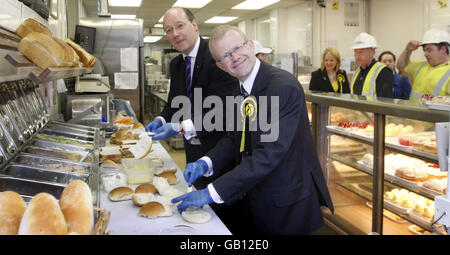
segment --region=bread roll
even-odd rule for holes
[[[201,208],[195,207],[190,207],[181,213],[182,218],[186,221],[192,223],[198,224],[207,223],[211,218],[211,214],[207,211]]]
[[[24,200],[18,193],[11,191],[7,191],[0,193],[0,235],[14,235],[18,234],[20,223],[23,215],[26,209],[26,205]]]
[[[166,178],[169,184],[174,185],[178,183],[178,180],[174,172],[163,172],[159,174],[156,176]]]
[[[94,224],[94,216],[93,207],[92,194],[88,185],[84,182],[80,180],[73,180],[64,189],[59,201],[61,209],[64,215],[69,232],[75,232],[82,235],[86,235],[91,234]]]
[[[156,196],[152,193],[136,193],[132,195],[132,200],[133,204],[140,207],[148,203],[156,200]]]
[[[146,184],[142,184],[137,187],[134,192],[135,194],[142,193],[148,193],[155,194],[157,191],[154,185],[149,183],[144,183]]]
[[[52,35],[50,31],[47,27],[35,20],[31,18],[27,18],[18,28],[17,27],[16,34],[23,38],[27,36],[29,34],[33,32],[38,32],[43,33],[51,37]]]
[[[119,201],[131,200],[132,199],[133,191],[131,188],[127,187],[117,187],[109,192],[109,199],[114,202]]]
[[[135,146],[130,147],[130,151],[134,156],[137,159],[141,159],[145,157],[151,152],[152,144],[152,138],[144,134],[140,136],[139,140]]]
[[[50,194],[46,193],[40,193],[35,195],[28,205],[22,218],[19,229],[19,234],[26,235],[63,235],[67,234],[67,227],[64,216],[57,201],[55,197]]]
[[[81,62],[79,61],[79,57],[72,47],[71,47],[65,42],[61,39],[54,37],[53,38],[63,49],[64,47],[64,58],[65,62],[64,66],[67,67],[79,67],[81,66]]]
[[[94,56],[89,53],[79,45],[68,38],[64,41],[70,46],[71,46],[78,55],[81,63],[86,67],[93,67],[97,60]]]
[[[41,68],[44,69],[48,67],[63,67],[66,61],[64,56],[65,52],[64,48],[60,45],[51,37],[45,34],[37,32],[32,32],[25,37],[21,40],[18,46],[18,50],[26,57],[35,64]]]
[[[152,219],[157,218],[157,217],[165,212],[165,208],[164,207],[161,203],[154,201],[153,201],[143,205],[139,211],[139,216],[150,218]]]

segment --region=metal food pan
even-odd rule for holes
[[[57,124],[51,123],[50,123],[44,128],[54,130],[59,130],[67,132],[77,133],[82,134],[88,136],[94,136],[96,135],[96,131],[93,131],[79,128],[70,126]]]
[[[11,176],[23,179],[27,179],[41,181],[51,182],[63,184],[68,184],[72,180],[78,179],[89,183],[89,175],[76,174],[59,171],[52,169],[40,167],[36,167],[14,163],[9,163],[4,167],[0,170],[0,174],[5,175]]]
[[[83,162],[86,163],[93,164],[95,159],[94,155],[90,152],[86,151],[66,151],[66,150],[55,147],[50,147],[46,148],[29,145],[23,149],[23,152],[38,155],[48,156],[49,157],[62,159],[67,160],[74,162],[80,162],[80,161],[85,154],[85,153],[89,153],[88,155]]]
[[[51,135],[42,133],[38,133],[33,139],[39,138],[38,139],[50,141],[58,143],[73,145],[80,147],[84,147],[90,149],[94,149],[96,144],[92,141],[88,141],[82,140],[66,137],[59,135]]]
[[[54,124],[59,125],[66,126],[74,128],[82,129],[88,131],[96,132],[97,129],[98,131],[98,128],[89,126],[76,124],[63,122],[54,121],[50,121],[49,124]]]
[[[63,130],[61,129],[43,128],[45,129],[40,130],[40,133],[52,136],[56,136],[59,137],[59,136],[81,140],[94,143],[95,141],[95,136],[88,135],[76,132]]]
[[[59,199],[65,187],[65,185],[54,183],[42,182],[44,181],[27,180],[9,176],[0,176],[0,192],[7,191],[13,191],[21,195],[24,200],[28,203],[37,193],[45,192],[55,196],[55,198]]]
[[[59,143],[51,141],[39,139],[34,138],[36,139],[31,140],[29,144],[33,146],[45,148],[60,150],[69,151],[75,151],[81,153],[87,152],[91,150],[90,149],[86,147],[78,146],[70,144]]]
[[[84,175],[89,175],[91,171],[91,165],[83,163],[78,163],[71,161],[60,159],[52,158],[40,155],[30,154],[24,153],[20,153],[11,161],[14,163],[23,164],[32,166],[39,167],[54,169],[55,171],[59,171]]]

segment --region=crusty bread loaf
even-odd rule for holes
[[[141,135],[138,141],[135,146],[130,147],[130,151],[134,156],[137,159],[141,159],[145,157],[151,152],[152,144],[152,138],[144,134],[145,135]]]
[[[11,191],[7,191],[0,193],[0,235],[14,235],[18,234],[20,223],[23,215],[26,209],[26,205],[24,200],[18,193]]]
[[[31,18],[27,18],[16,30],[16,34],[23,38],[27,36],[29,34],[33,32],[38,32],[43,33],[51,37],[52,35],[50,31],[47,27],[35,20]]]
[[[94,56],[89,53],[79,45],[68,38],[65,41],[68,45],[72,47],[78,55],[80,59],[80,62],[86,67],[93,67],[97,60]]]
[[[109,192],[109,196],[108,194],[110,200],[115,202],[118,201],[132,200],[133,191],[131,188],[127,187],[117,187]]]
[[[19,229],[19,234],[28,235],[63,235],[67,234],[67,227],[64,216],[57,201],[55,197],[50,194],[46,193],[40,193],[35,195],[29,203],[22,218]]]
[[[164,207],[161,203],[154,201],[153,201],[143,205],[139,211],[139,216],[150,218],[152,219],[157,218],[157,217],[165,212],[165,208]]]
[[[73,48],[69,46],[66,42],[61,39],[54,37],[53,38],[60,46],[64,48],[64,59],[65,61],[64,66],[67,67],[81,67],[82,65],[80,61],[79,62],[79,57],[77,53],[73,50]]]
[[[43,33],[36,32],[32,32],[25,37],[21,40],[18,46],[18,50],[26,57],[32,62],[41,68],[44,69],[48,67],[63,67],[65,63],[64,56],[65,52],[64,48],[60,45],[51,37]]]
[[[59,201],[61,209],[64,215],[69,232],[75,232],[82,235],[86,235],[91,234],[94,224],[94,217],[92,195],[88,184],[80,180],[73,180],[64,189]]]

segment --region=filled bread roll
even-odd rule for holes
[[[142,184],[137,187],[134,192],[135,194],[144,193],[150,193],[155,194],[157,191],[154,185],[149,183],[144,183],[146,184]]]
[[[18,28],[17,27],[16,34],[23,38],[27,36],[29,34],[33,32],[38,32],[43,33],[51,37],[52,35],[50,31],[47,27],[35,20],[31,18],[27,18]]]
[[[154,201],[155,201],[156,198],[154,194],[157,192],[156,188],[152,185],[154,184],[147,183],[146,184],[142,184],[138,186],[135,190],[133,195],[132,198],[133,203],[137,206],[142,206],[149,202]]]
[[[50,67],[63,67],[65,63],[65,52],[64,48],[60,45],[51,37],[43,33],[36,32],[32,32],[25,37],[21,40],[18,46],[18,50],[26,57],[32,62],[38,66],[43,69]]]
[[[211,218],[211,214],[207,211],[201,208],[197,207],[190,207],[181,213],[182,218],[186,221],[192,223],[198,224],[207,223]]]
[[[82,235],[86,235],[91,234],[94,224],[94,217],[92,195],[88,184],[80,180],[73,180],[66,186],[60,198],[60,206],[65,218],[69,233],[70,232],[75,232]]]
[[[65,41],[68,45],[72,47],[79,57],[81,63],[86,67],[93,67],[97,60],[94,56],[89,53],[79,45],[68,38]]]
[[[133,191],[131,188],[127,187],[117,187],[109,192],[109,196],[108,194],[110,200],[115,202],[118,201],[132,200]]]
[[[178,180],[174,172],[163,172],[159,174],[156,176],[166,178],[168,182],[170,185],[174,185],[178,183]]]
[[[133,146],[129,148],[130,152],[133,154],[136,159],[141,159],[145,157],[151,152],[152,144],[152,138],[151,138],[145,134],[144,134],[142,135],[141,135],[137,143]]]
[[[18,193],[11,191],[7,191],[0,193],[0,235],[14,235],[18,234],[20,223],[23,215],[26,209],[26,205],[24,200]]]
[[[35,195],[29,203],[22,218],[19,229],[19,234],[24,235],[63,235],[67,234],[67,227],[64,216],[57,201],[55,197],[50,194],[46,193],[40,193]]]
[[[165,208],[161,203],[154,201],[152,201],[142,206],[139,212],[139,216],[146,217],[152,219],[156,218],[161,215],[165,213]]]

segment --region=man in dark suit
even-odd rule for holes
[[[234,89],[238,87],[238,81],[234,78],[218,68],[210,53],[208,46],[208,42],[199,36],[198,27],[197,23],[192,13],[187,8],[171,8],[165,13],[163,21],[163,27],[169,41],[175,49],[183,53],[171,60],[170,67],[171,76],[170,89],[168,97],[168,101],[161,113],[151,122],[146,127],[147,131],[155,132],[154,140],[164,140],[183,132],[184,143],[187,163],[194,162],[215,146],[219,139],[225,135],[224,129],[207,132],[203,127],[200,131],[195,129],[194,122],[197,119],[201,121],[203,115],[212,109],[204,108],[198,113],[193,111],[194,102],[202,104],[205,98],[213,95],[222,98],[231,94]],[[190,103],[189,107],[190,111],[181,119],[173,119],[175,113],[181,109],[170,106],[176,96],[184,96],[189,99]],[[206,178],[202,177],[193,185],[198,189],[204,188],[210,181]],[[201,90],[201,95],[198,93],[194,93],[194,90]],[[192,114],[197,114],[201,115],[198,119]],[[211,180],[214,176],[208,178]]]
[[[206,204],[223,203],[230,206],[244,196],[248,196],[257,234],[309,234],[322,226],[323,222],[320,206],[325,206],[333,211],[333,206],[331,200],[312,140],[307,113],[304,93],[297,79],[287,72],[257,60],[254,54],[254,45],[237,27],[224,25],[214,29],[210,38],[210,48],[218,67],[240,80],[242,90],[235,93],[246,97],[241,106],[241,110],[248,113],[243,121],[245,128],[228,132],[226,136],[220,140],[216,147],[195,163],[187,164],[184,175],[189,185],[202,175],[219,172],[220,177],[208,185],[205,189],[194,191],[173,199],[172,203],[182,202],[177,206],[180,212],[191,206],[202,206]],[[273,129],[268,130],[262,127],[262,122],[253,123],[254,129],[250,128],[253,116],[258,111],[257,118],[267,119]],[[239,163],[231,171],[221,172],[233,163]],[[279,137],[270,137],[274,132]],[[253,107],[247,107],[254,100]],[[267,107],[263,107],[267,99]],[[242,119],[240,114],[236,119]],[[227,112],[232,110],[227,108]]]

